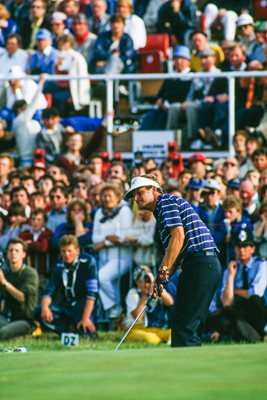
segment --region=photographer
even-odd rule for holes
[[[162,342],[168,342],[171,337],[171,329],[169,329],[169,312],[173,305],[176,292],[176,284],[173,280],[177,280],[177,274],[175,274],[161,294],[161,298],[154,299],[150,306],[147,309],[145,314],[140,317],[139,321],[129,335],[127,340],[131,342],[145,342],[151,344],[158,344]],[[127,314],[125,322],[126,327],[130,325],[144,306],[153,289],[155,279],[149,268],[143,265],[137,272],[134,286],[128,293],[126,298]]]
[[[7,249],[7,256],[9,263],[9,270],[4,271],[0,269],[0,300],[4,299],[4,311],[0,310],[0,340],[7,340],[17,336],[19,336],[27,334],[34,330],[34,322],[32,316],[32,312],[37,303],[38,277],[36,270],[23,263],[26,256],[27,247],[24,241],[18,238],[14,238],[9,241]]]

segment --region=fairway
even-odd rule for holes
[[[173,349],[167,348],[132,349],[124,348],[115,353],[111,350],[87,350],[69,349],[65,351],[35,351],[27,353],[1,353],[0,358],[0,400],[57,400],[89,399],[96,400],[101,399],[118,400],[123,399],[130,400],[153,399],[213,399],[248,399],[267,400],[267,358],[266,343],[257,345],[230,345],[204,346],[200,348]]]

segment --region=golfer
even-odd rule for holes
[[[139,208],[152,211],[157,221],[157,226],[165,252],[158,274],[155,287],[155,295],[159,295],[177,266],[180,265],[182,270],[178,282],[174,316],[172,323],[172,347],[187,346],[200,346],[201,342],[198,332],[207,315],[209,306],[220,280],[221,266],[217,256],[218,250],[208,229],[187,201],[178,196],[164,193],[154,175],[148,174],[132,179],[130,190],[125,194],[126,199],[133,198],[137,203]]]

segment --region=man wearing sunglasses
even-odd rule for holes
[[[66,190],[61,186],[54,186],[51,190],[49,195],[51,200],[51,203],[52,207],[48,215],[48,220],[47,227],[54,232],[57,226],[65,222],[66,222],[66,213],[67,195]]]

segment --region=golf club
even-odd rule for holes
[[[146,309],[150,304],[154,297],[153,298],[153,294],[151,294],[141,311],[140,311],[138,315],[131,325],[130,327],[121,340],[114,351],[115,352],[117,351],[120,346],[124,341],[125,339],[128,335],[132,329],[133,327],[139,319],[140,317]]]

